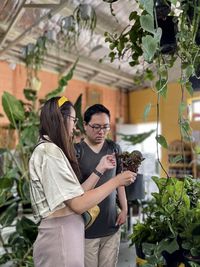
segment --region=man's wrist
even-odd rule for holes
[[[99,177],[100,179],[103,175],[104,174],[100,172],[96,169],[94,169],[93,173]]]

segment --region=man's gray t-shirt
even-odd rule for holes
[[[90,239],[93,238],[97,238],[111,235],[115,233],[120,228],[114,224],[116,224],[117,215],[116,192],[115,190],[99,204],[100,209],[100,213],[95,221],[92,226],[91,226],[86,230],[85,237]],[[105,141],[103,146],[99,153],[95,153],[83,140],[82,142],[78,144],[81,151],[80,159],[78,158],[80,169],[82,176],[81,183],[83,183],[91,174],[96,167],[103,156],[107,154],[111,154],[117,151],[114,151],[116,146],[110,145],[111,142]],[[103,184],[108,181],[113,177],[119,172],[116,167],[111,170],[107,170],[104,174],[99,180],[95,187],[97,187]],[[120,148],[117,149],[120,150]],[[76,149],[76,144],[75,147]],[[81,150],[80,148],[81,145]]]

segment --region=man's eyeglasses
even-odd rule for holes
[[[88,126],[89,126],[96,132],[100,132],[102,129],[105,133],[106,132],[110,130],[110,125],[106,125],[102,126],[97,124],[93,125],[88,124]]]
[[[74,121],[74,125],[75,124],[78,122],[78,118],[75,117],[70,115],[66,115],[69,117]]]

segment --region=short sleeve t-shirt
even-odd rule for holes
[[[30,194],[33,211],[34,216],[37,222],[51,214],[55,211],[62,208],[66,207],[64,201],[68,200],[81,195],[85,192],[84,191],[79,182],[67,158],[61,149],[53,143],[49,142],[44,142],[36,147],[33,153],[29,162],[30,180]],[[74,213],[69,207],[69,213]]]
[[[100,213],[93,224],[87,229],[85,233],[85,237],[89,239],[103,237],[111,235],[118,231],[119,227],[116,225],[117,213],[116,194],[116,190],[115,190],[105,198],[102,202],[98,204],[100,208]],[[82,153],[78,159],[81,172],[82,176],[81,183],[83,183],[91,174],[98,164],[101,159],[104,155],[113,153],[113,147],[109,145],[109,142],[105,141],[103,146],[99,153],[95,153],[83,140],[80,144]],[[109,180],[116,175],[117,171],[116,167],[110,170],[107,170],[99,180],[95,187],[100,186]],[[77,146],[74,147],[77,149]]]

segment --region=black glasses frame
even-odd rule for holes
[[[106,132],[110,130],[110,126],[106,126],[96,125],[90,125],[88,122],[88,126],[92,128],[94,131],[99,132],[102,130],[105,132]]]
[[[79,119],[75,117],[70,115],[66,115],[69,117],[74,121],[74,124],[77,124],[78,120]]]

